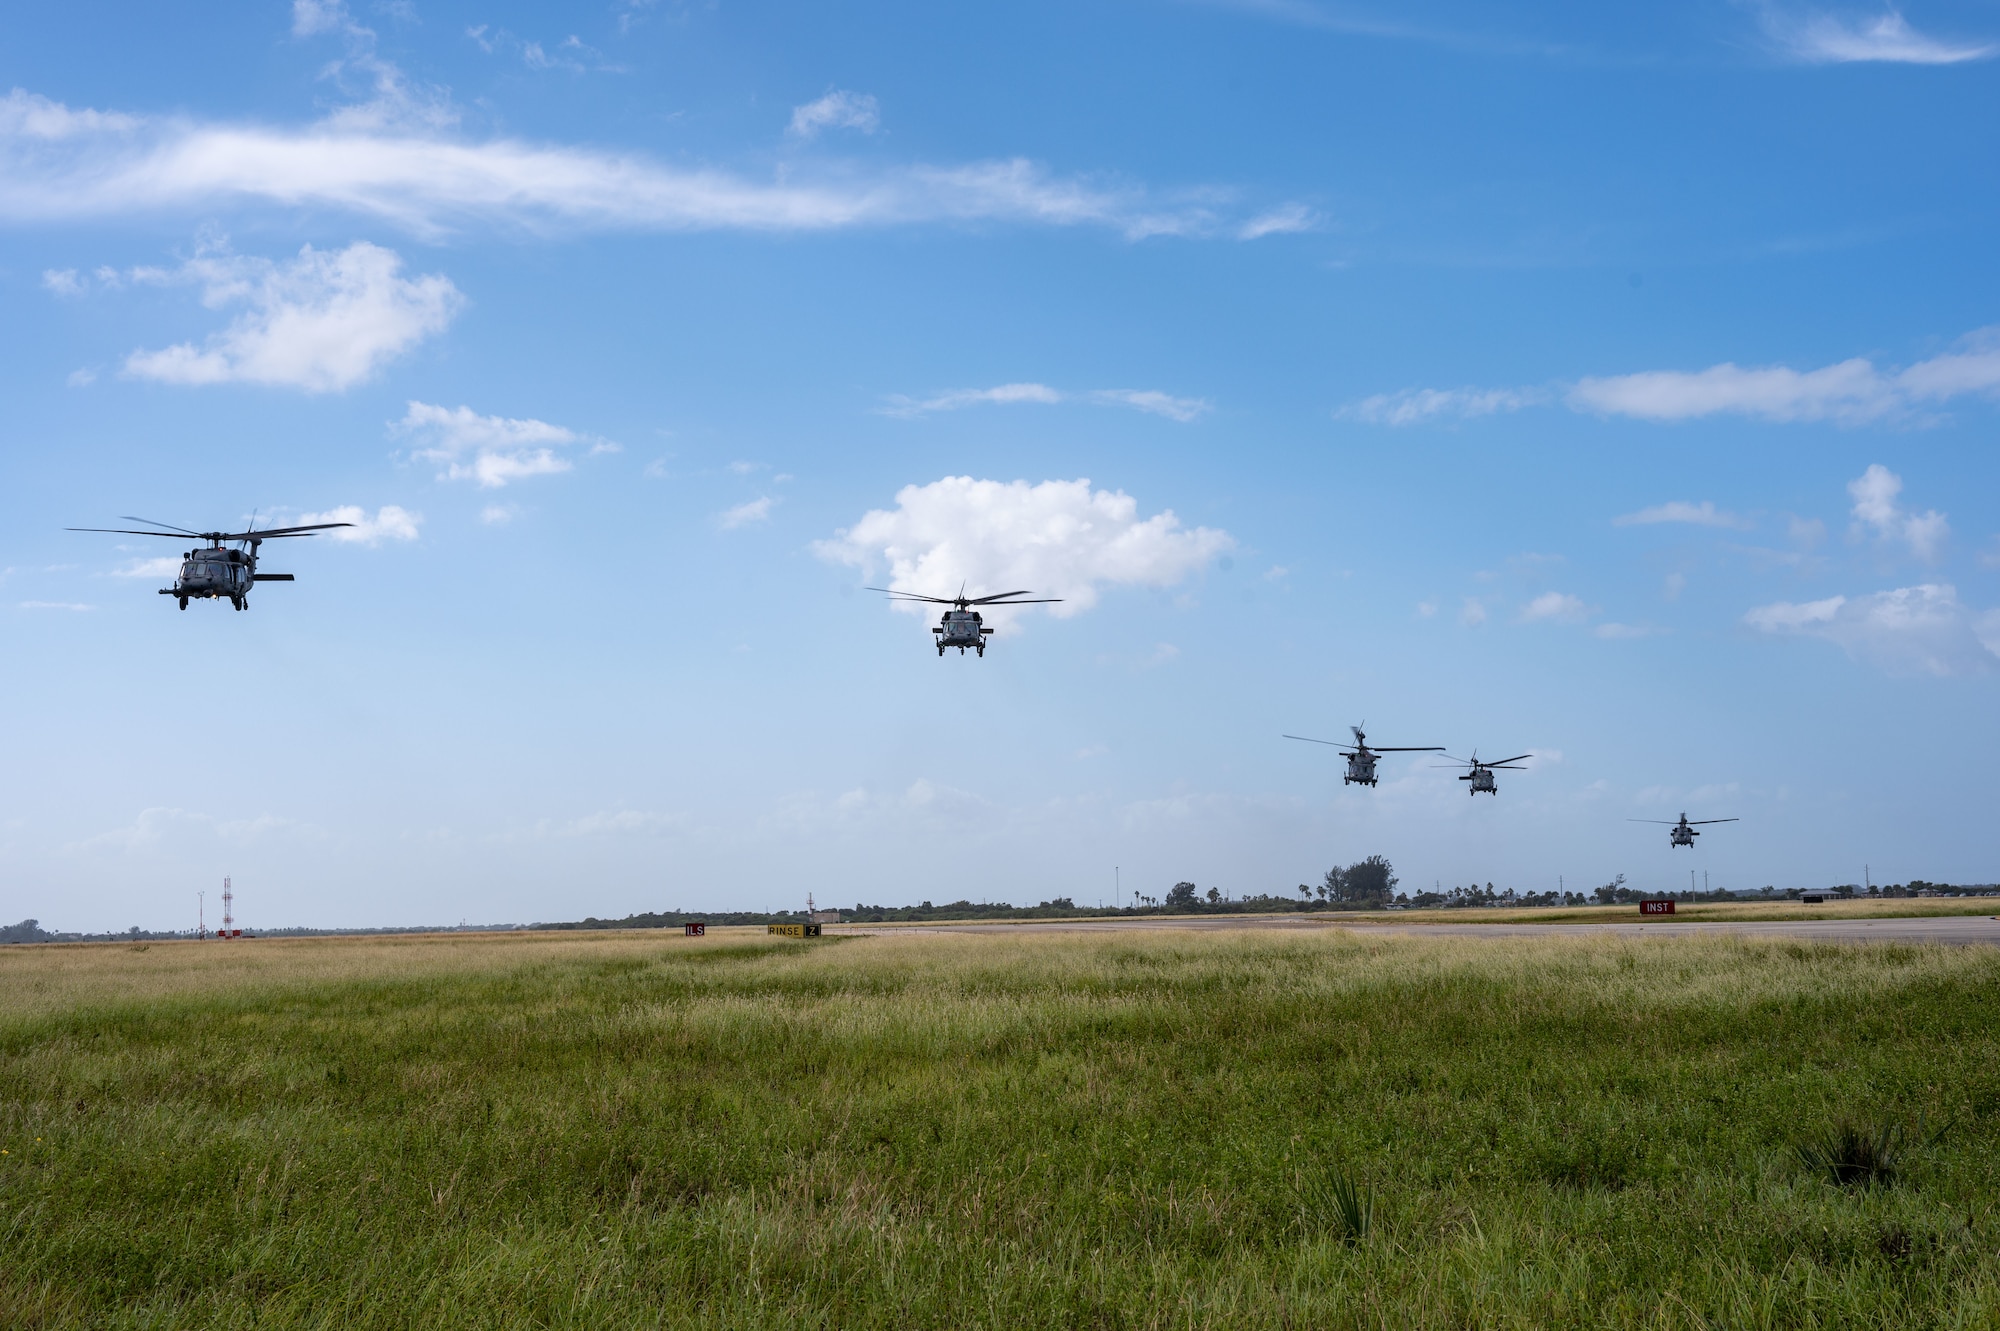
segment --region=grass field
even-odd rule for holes
[[[1764,901],[1677,903],[1675,921],[1734,922],[1977,916],[2000,917],[2000,898],[1829,899],[1815,906],[1780,898]],[[1473,924],[1514,923],[1638,923],[1643,921],[1636,904],[1600,906],[1500,907],[1264,913],[1231,917],[1226,911],[1181,918],[1240,918],[1268,924],[1280,920],[1317,920],[1353,926],[1386,925],[1398,927],[1430,923]],[[1001,923],[1031,925],[1056,922],[1047,917],[1026,919],[899,921],[866,922],[869,929],[937,929]],[[1142,916],[1123,919],[1170,920],[1173,916]],[[849,923],[864,923],[857,917],[849,917]],[[1087,924],[1094,917],[1075,917]]]
[[[1341,1327],[1999,1326],[2000,949],[1817,945],[1727,938],[1511,940],[1161,931],[1119,936],[896,936],[780,943],[746,935],[575,934],[31,947],[0,949],[0,1325],[11,1327]],[[1840,1187],[1796,1152],[1838,1120],[1906,1132],[1892,1182]]]

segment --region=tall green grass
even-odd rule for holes
[[[1132,936],[880,937],[797,943],[632,935],[12,949],[0,955],[0,1325],[16,1327],[459,1327],[1982,1326],[2000,1324],[2000,1225],[1993,1216],[2000,1080],[2000,951],[1693,939],[1488,940],[1158,932]],[[1839,1123],[1896,1124],[1893,1181],[1845,1188],[1803,1154]]]

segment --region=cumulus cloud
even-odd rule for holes
[[[1078,394],[1062,391],[1042,383],[1022,382],[981,389],[955,389],[921,399],[900,395],[891,396],[882,414],[906,418],[978,406],[1031,404],[1054,405],[1077,399],[1099,405],[1123,406],[1182,422],[1193,421],[1213,408],[1207,399],[1176,396],[1155,390],[1103,389]]]
[[[133,352],[124,363],[125,375],[193,386],[242,381],[318,392],[338,391],[368,379],[387,362],[447,326],[464,302],[451,281],[439,274],[405,279],[398,254],[362,241],[339,251],[319,251],[307,244],[296,259],[281,263],[249,256],[203,255],[173,270],[135,269],[127,277],[133,282],[198,285],[209,308],[245,307],[229,326],[198,347],[190,343]]]
[[[1731,414],[1775,422],[1826,421],[1849,426],[1885,420],[1925,423],[1933,407],[1959,395],[2000,396],[2000,328],[1988,327],[1966,335],[1952,351],[1897,369],[1858,357],[1815,369],[1800,370],[1784,366],[1744,367],[1727,362],[1696,371],[1656,370],[1579,379],[1560,394],[1560,402],[1574,412],[1668,422]],[[1345,418],[1398,426],[1490,415],[1559,400],[1540,388],[1485,389],[1410,389],[1367,398],[1338,412]]]
[[[825,128],[845,128],[871,134],[879,127],[879,110],[877,99],[872,95],[833,90],[814,101],[794,108],[788,129],[789,134],[802,139],[813,139]]]
[[[0,101],[0,219],[45,222],[165,213],[206,214],[239,202],[338,209],[383,219],[424,236],[474,223],[529,230],[600,228],[653,231],[734,230],[789,232],[972,221],[1107,228],[1132,239],[1162,235],[1234,237],[1246,229],[1228,191],[1211,188],[1162,195],[1139,186],[1056,174],[1023,158],[883,168],[789,163],[782,173],[763,180],[722,169],[670,165],[643,154],[505,138],[474,140],[458,134],[446,100],[414,90],[393,66],[365,54],[345,62],[375,80],[373,96],[311,124],[288,127],[74,110],[19,89]]]
[[[1440,420],[1462,420],[1518,410],[1549,401],[1549,393],[1538,389],[1415,389],[1371,396],[1336,413],[1342,417],[1374,424],[1401,426]]]
[[[390,505],[380,507],[372,518],[362,506],[346,505],[325,512],[302,514],[294,525],[309,525],[317,523],[348,523],[352,526],[318,533],[319,537],[345,543],[377,545],[385,540],[412,541],[418,539],[422,516],[398,506]]]
[[[1815,11],[1800,11],[1767,4],[1762,15],[1765,30],[1781,53],[1805,63],[1881,62],[1926,65],[1947,65],[1987,59],[2000,52],[2000,45],[1988,42],[1954,41],[1930,37],[1915,30],[1898,10],[1892,8],[1872,18],[1852,19]]]
[[[591,452],[616,451],[618,445],[537,419],[480,415],[464,404],[454,409],[410,400],[404,417],[390,426],[391,432],[411,437],[418,443],[411,456],[443,467],[438,479],[475,481],[481,488],[499,488],[520,479],[571,471],[573,461],[560,450],[588,445]]]
[[[1698,504],[1686,501],[1672,501],[1613,518],[1613,525],[1622,526],[1679,523],[1722,528],[1745,529],[1753,525],[1747,520],[1729,512],[1717,509],[1713,502],[1705,500]]]
[[[1554,591],[1549,591],[1536,596],[1523,607],[1519,617],[1522,623],[1545,622],[1577,622],[1589,616],[1591,610],[1578,596]]]
[[[1849,483],[1848,490],[1853,502],[1852,512],[1858,527],[1872,530],[1879,539],[1907,544],[1913,554],[1927,562],[1935,562],[1949,533],[1948,522],[1943,514],[1933,509],[1917,515],[1904,509],[1896,502],[1903,485],[1900,477],[1879,464],[1873,464],[1857,479]]]
[[[1093,607],[1103,585],[1169,586],[1186,579],[1236,543],[1226,532],[1202,527],[1186,529],[1171,510],[1141,519],[1136,499],[1119,491],[1092,490],[1089,480],[1006,483],[963,476],[902,488],[893,510],[871,510],[850,528],[813,546],[820,558],[868,569],[886,565],[891,589],[925,595],[955,595],[963,583],[974,596],[1023,589],[1063,600],[1050,611],[1063,618]],[[1009,617],[988,615],[1002,629]]]
[[[1955,588],[1948,584],[1922,584],[1852,598],[1840,595],[1805,603],[1778,602],[1752,609],[1743,616],[1746,626],[1766,634],[1817,637],[1838,644],[1851,656],[1894,674],[1947,676],[1991,671],[2000,652],[2000,611],[1976,612],[1959,601]]]

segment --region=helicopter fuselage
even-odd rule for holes
[[[1680,823],[1672,827],[1669,834],[1671,847],[1685,846],[1692,848],[1694,844],[1694,838],[1701,834],[1684,820]]]
[[[932,630],[935,635],[938,653],[941,657],[948,647],[957,647],[962,655],[969,647],[983,657],[984,637],[993,633],[992,629],[984,627],[979,611],[952,609],[941,614],[940,624]]]
[[[1497,795],[1497,788],[1494,774],[1491,769],[1478,765],[1471,771],[1460,777],[1470,782],[1468,794],[1487,793]]]
[[[289,575],[258,575],[255,553],[225,548],[209,547],[187,551],[173,587],[160,589],[159,593],[177,598],[183,611],[191,599],[228,599],[239,611],[247,607],[247,596],[254,583],[260,581],[291,580]]]
[[[1343,779],[1343,784],[1362,784],[1372,787],[1377,785],[1376,769],[1379,755],[1364,748],[1346,755],[1347,761],[1346,773]]]

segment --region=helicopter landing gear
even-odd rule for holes
[[[187,610],[189,597],[184,596],[178,597],[179,603],[179,608],[183,611]]]
[[[245,602],[243,597],[233,597],[230,598],[234,609],[239,612],[245,608]]]

